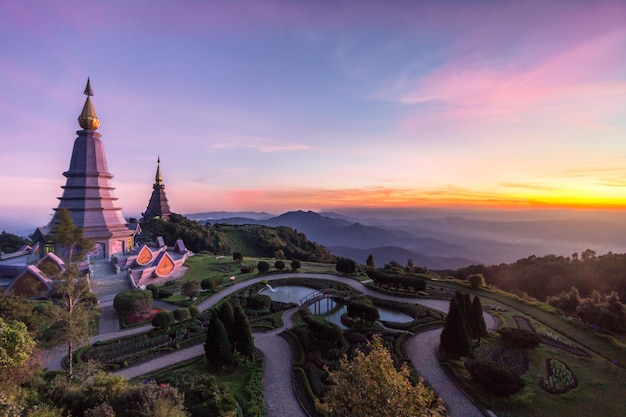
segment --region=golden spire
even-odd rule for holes
[[[160,157],[159,155],[157,162],[157,168],[155,178],[155,182],[157,185],[161,185],[162,183],[162,177],[160,169]]]
[[[88,78],[84,93],[87,97],[84,106],[80,115],[78,118],[79,125],[84,129],[89,130],[97,130],[100,124],[100,122],[97,116],[93,105],[89,96],[93,96],[93,90],[92,90],[89,78]]]

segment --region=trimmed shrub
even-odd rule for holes
[[[337,260],[336,265],[336,270],[339,272],[346,274],[354,274],[356,271],[356,264],[353,260],[345,258],[341,258]]]
[[[380,318],[378,308],[369,302],[365,301],[351,301],[347,306],[347,313],[350,318],[358,318],[362,321],[365,320],[369,322],[374,322]]]
[[[157,328],[166,328],[170,326],[175,323],[175,319],[174,312],[170,311],[162,311],[155,315],[151,324]]]
[[[159,290],[159,298],[167,298],[172,296],[173,295],[173,291],[170,291],[172,290],[166,288],[160,287]]]
[[[280,260],[277,260],[274,265],[274,268],[277,270],[282,271],[285,267],[286,266],[284,261]]]
[[[485,279],[483,275],[481,274],[472,274],[467,277],[468,281],[472,289],[479,289],[485,286]]]
[[[152,300],[153,302],[152,292],[147,290],[132,290],[119,293],[115,296],[113,304],[118,313],[123,316],[129,313],[149,313],[152,307]]]
[[[293,260],[290,265],[292,270],[292,271],[296,271],[300,269],[301,267],[301,262],[298,260]]]
[[[498,331],[502,345],[509,347],[524,349],[532,349],[538,346],[541,340],[538,334],[526,330],[511,328],[503,328],[498,330]]]
[[[343,330],[337,325],[320,317],[312,316],[307,316],[303,318],[308,325],[310,335],[317,340],[320,345],[328,344],[327,348],[340,346],[343,339]]]
[[[487,360],[465,360],[465,366],[472,376],[476,380],[487,389],[495,395],[504,396],[511,395],[519,391],[525,387],[525,384],[521,377],[512,371]]]
[[[243,254],[240,252],[233,252],[233,261],[243,261]]]
[[[247,297],[246,302],[246,307],[254,310],[269,309],[271,305],[271,297],[261,294],[255,293]]]
[[[259,261],[257,265],[257,270],[258,268],[259,273],[266,273],[270,270],[270,266],[268,262],[264,261]]]
[[[159,289],[157,285],[153,284],[148,284],[145,289],[151,291],[153,299],[157,299],[158,297]]]
[[[200,311],[198,307],[194,305],[190,305],[188,308],[190,315],[191,318],[198,318],[200,315]]]
[[[183,307],[174,311],[174,316],[177,321],[183,321],[189,319],[191,316],[189,308]]]
[[[201,288],[204,290],[209,290],[214,289],[214,287],[213,280],[209,278],[206,278],[201,281]]]

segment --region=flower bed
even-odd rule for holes
[[[592,356],[589,353],[575,345],[572,341],[538,324],[533,325],[533,330],[540,335],[542,343],[564,350],[576,356],[588,358]]]
[[[552,394],[561,394],[569,391],[577,387],[578,382],[574,374],[565,363],[557,359],[550,358],[546,360],[546,366],[548,375],[543,377],[539,382],[539,386],[546,391]]]
[[[530,330],[538,334],[544,344],[564,350],[576,356],[589,358],[591,355],[587,352],[576,345],[573,342],[557,333],[556,333],[537,323],[533,323],[529,320],[523,317],[515,316],[514,319],[518,327],[525,330]]]

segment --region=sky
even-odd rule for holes
[[[86,79],[90,76],[94,102],[117,201],[126,216],[138,216],[148,205],[158,156],[171,209],[179,214],[207,211],[250,211],[329,210],[348,207],[466,207],[514,209],[561,208],[626,210],[626,1],[398,1],[240,1],[234,0],[198,1],[62,1],[0,0],[0,221],[46,225],[61,195],[82,108]]]

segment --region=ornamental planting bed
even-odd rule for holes
[[[568,352],[576,356],[587,358],[592,357],[588,352],[578,347],[574,343],[558,334],[548,329],[541,324],[533,323],[529,320],[523,317],[517,316],[513,317],[519,329],[533,331],[539,335],[542,343]]]
[[[542,378],[539,382],[539,386],[546,391],[552,394],[561,394],[569,391],[577,387],[578,383],[577,379],[569,367],[563,362],[557,359],[550,358],[546,360],[547,375]]]

